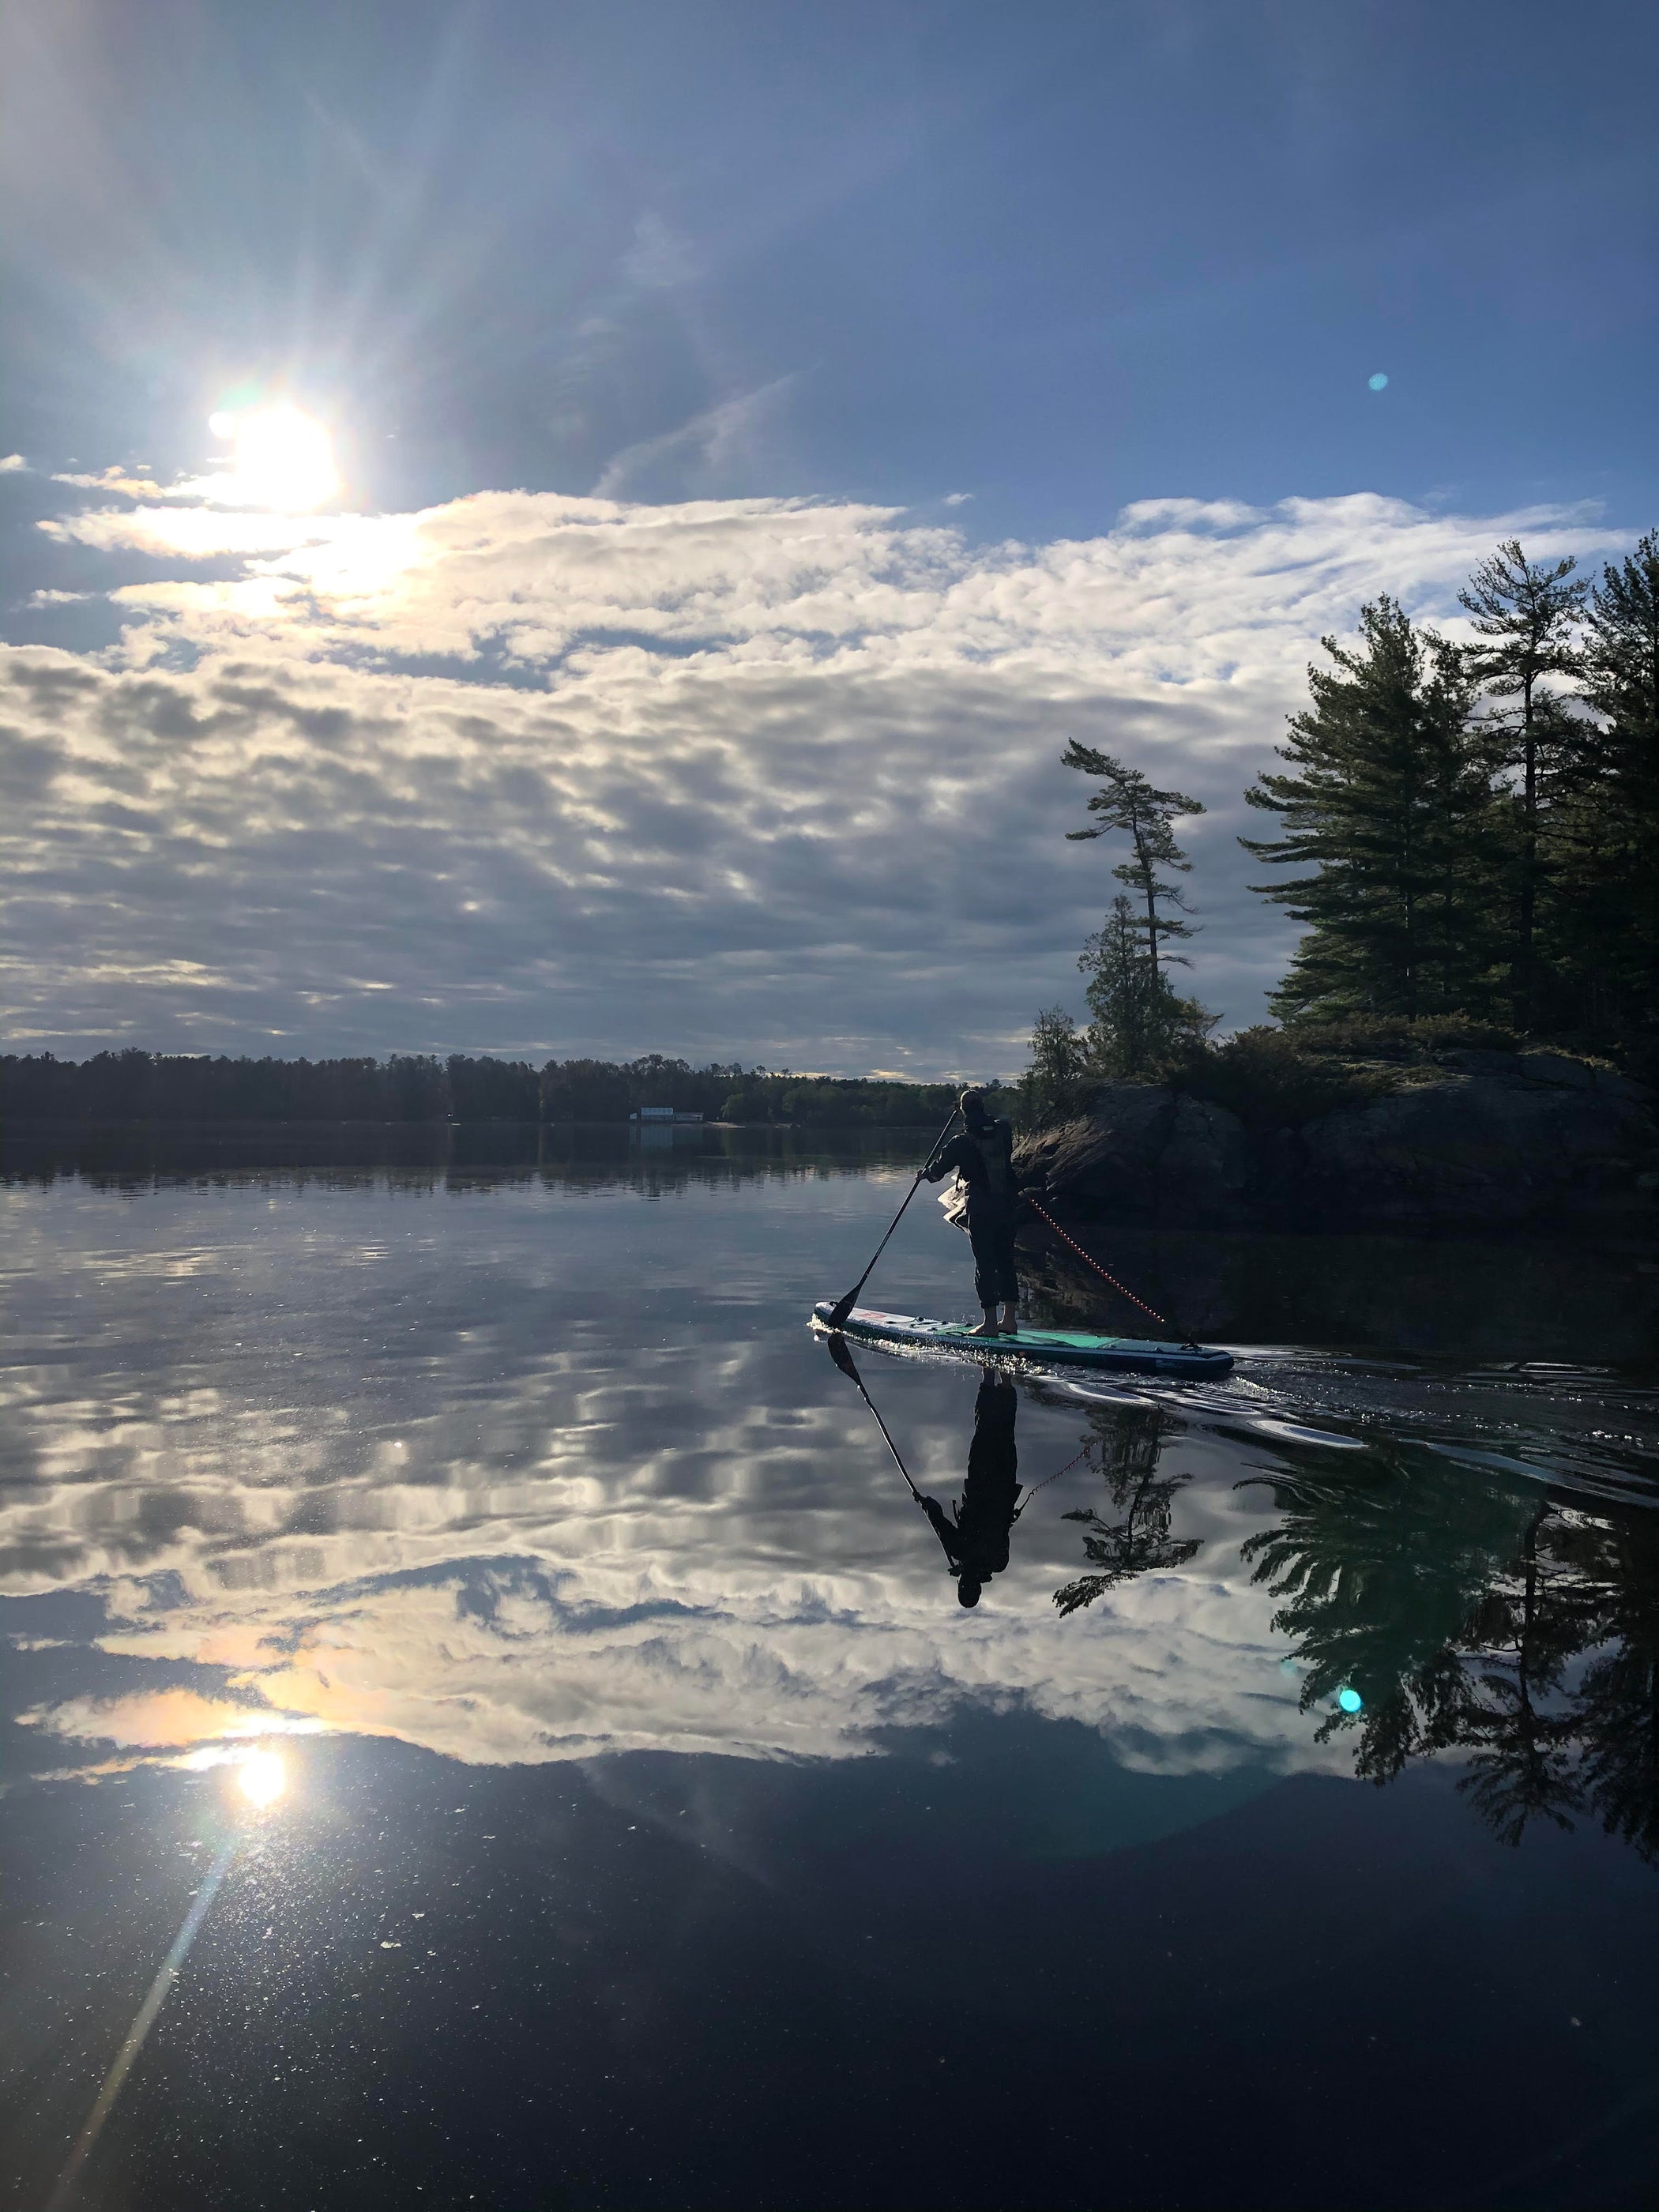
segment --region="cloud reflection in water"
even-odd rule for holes
[[[133,1204],[72,1184],[5,1193],[15,1305],[0,1537],[28,1756],[84,1772],[235,1754],[258,1741],[321,1730],[392,1739],[472,1765],[538,1764],[627,1750],[846,1761],[979,1711],[1073,1722],[1098,1733],[1118,1765],[1164,1774],[1394,1771],[1407,1756],[1500,1737],[1515,1560],[1553,1558],[1583,1502],[1651,1497],[1650,1449],[1605,1441],[1651,1419],[1651,1403],[1589,1377],[1464,1375],[1451,1391],[1400,1364],[1265,1357],[1222,1390],[1136,1398],[1021,1384],[1018,1474],[1029,1487],[1092,1439],[1089,1463],[1032,1501],[982,1606],[963,1613],[938,1543],[802,1316],[825,1282],[850,1278],[886,1198],[878,1176],[730,1158],[465,1182],[272,1175],[157,1186]],[[979,1377],[974,1365],[878,1362],[871,1373],[921,1489],[947,1501],[961,1486]],[[1646,1539],[1601,1522],[1561,1589],[1576,1640],[1637,1631]],[[959,1239],[927,1220],[892,1266],[891,1296],[948,1312],[963,1294]],[[1619,1800],[1645,1834],[1643,1784]],[[1600,1758],[1600,1717],[1571,1757]],[[1526,1666],[1537,1632],[1517,1613]]]
[[[43,1742],[146,1758],[296,1725],[392,1736],[468,1762],[543,1761],[627,1747],[837,1759],[869,1753],[882,1730],[939,1724],[964,1703],[1029,1709],[1105,1729],[1133,1763],[1182,1770],[1330,1764],[1276,1666],[1267,1599],[1236,1562],[1259,1508],[1208,1487],[1194,1524],[1236,1539],[1200,1572],[1145,1577],[1082,1624],[1060,1621],[1048,1599],[1076,1565],[1064,1485],[1017,1528],[1012,1566],[978,1616],[961,1618],[933,1537],[872,1443],[863,1414],[799,1320],[838,1240],[850,1250],[874,1194],[862,1178],[795,1176],[685,1188],[659,1204],[633,1189],[518,1181],[471,1196],[414,1196],[393,1182],[328,1191],[277,1177],[205,1194],[166,1189],[123,1208],[78,1188],[8,1195],[15,1267],[33,1268],[38,1299],[12,1369],[1,1556],[11,1594],[94,1599],[102,1680],[35,1696],[27,1716]],[[915,1443],[917,1478],[945,1496],[961,1481],[977,1373],[909,1368],[879,1378]],[[1083,1413],[1024,1398],[1024,1464],[1060,1465],[1087,1432]],[[945,1230],[912,1265],[958,1294]],[[701,1287],[711,1247],[728,1288],[715,1302]]]

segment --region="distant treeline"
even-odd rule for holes
[[[831,1127],[942,1125],[961,1085],[832,1078],[716,1064],[700,1068],[653,1054],[625,1064],[584,1059],[533,1065],[486,1057],[415,1055],[315,1060],[168,1055],[129,1048],[76,1062],[45,1054],[0,1055],[0,1116],[52,1120],[141,1121],[623,1121],[643,1106],[667,1106],[726,1121]]]

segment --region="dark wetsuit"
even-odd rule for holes
[[[979,1388],[975,1409],[975,1425],[962,1501],[949,1515],[934,1499],[924,1498],[921,1502],[944,1548],[953,1574],[967,1574],[981,1584],[1008,1565],[1010,1534],[1019,1497],[1015,1431],[1018,1399],[1015,1385],[1005,1379],[988,1375]]]
[[[995,1120],[957,1137],[937,1154],[927,1170],[927,1180],[936,1182],[953,1170],[960,1172],[966,1188],[969,1234],[975,1266],[975,1290],[981,1307],[988,1310],[1000,1304],[1017,1303],[1018,1295],[1014,1241],[1016,1197],[1012,1158],[1012,1130],[1007,1120]]]

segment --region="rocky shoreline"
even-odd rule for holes
[[[1601,1066],[1552,1053],[1462,1050],[1437,1054],[1434,1065],[1402,1071],[1395,1088],[1367,1103],[1341,1107],[1293,1127],[1252,1127],[1223,1105],[1170,1088],[1130,1083],[1103,1085],[1085,1114],[1022,1135],[1014,1162],[1021,1183],[1048,1182],[1056,1217],[1164,1227],[1340,1232],[1380,1229],[1427,1233],[1546,1231],[1591,1236],[1651,1236],[1659,1225],[1659,1123],[1653,1090]]]

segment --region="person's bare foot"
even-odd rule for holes
[[[1019,1333],[1017,1313],[1012,1306],[1005,1306],[1001,1318],[1000,1333],[1005,1335],[1016,1335]]]
[[[969,1332],[973,1336],[983,1338],[994,1338],[1001,1333],[994,1316],[988,1316],[981,1323]]]

